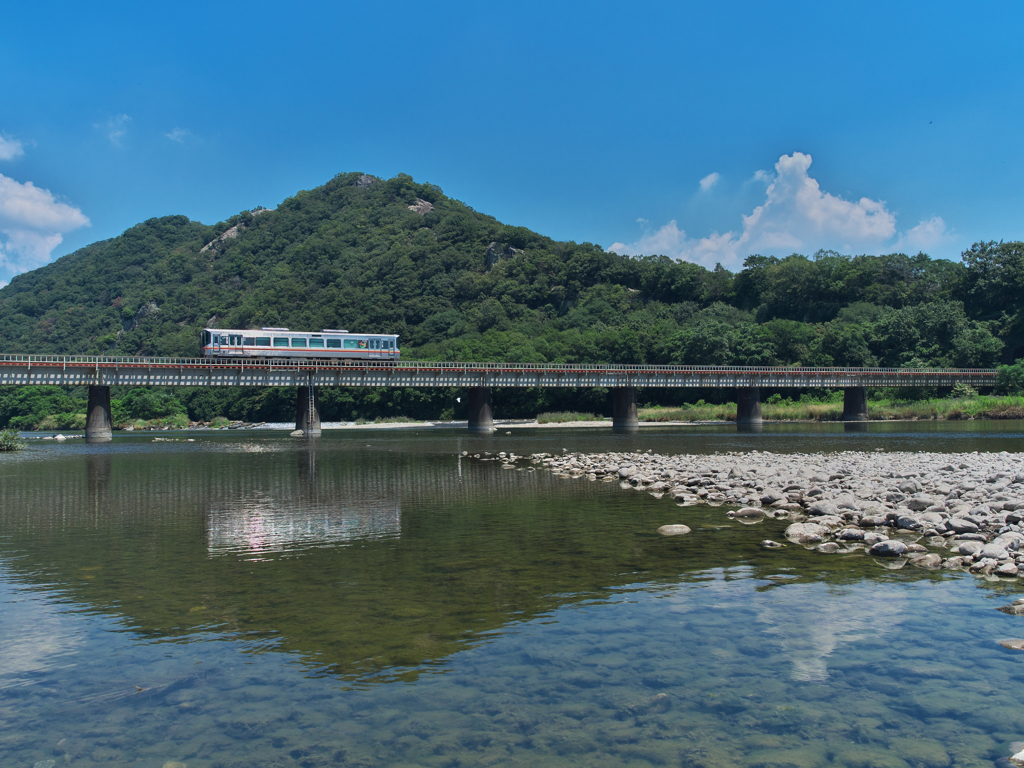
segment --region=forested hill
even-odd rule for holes
[[[780,259],[752,256],[738,274],[655,256],[637,258],[615,255],[589,243],[557,242],[522,227],[507,226],[403,174],[386,181],[352,172],[284,201],[275,210],[255,209],[210,227],[180,216],[151,219],[110,240],[96,243],[14,280],[0,291],[0,352],[196,356],[200,328],[280,326],[303,329],[338,328],[400,334],[405,358],[531,362],[741,364],[989,366],[1016,357],[1024,340],[1024,243],[977,244],[957,264],[920,255],[853,256],[825,253]]]

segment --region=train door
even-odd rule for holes
[[[212,333],[212,339],[213,355],[221,355],[221,337],[219,333]]]
[[[371,359],[379,359],[382,357],[381,352],[381,339],[377,339],[371,338],[369,341],[369,352],[368,357]]]
[[[393,360],[395,357],[395,339],[385,339],[384,343],[386,347],[386,357]]]

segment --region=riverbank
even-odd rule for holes
[[[1024,418],[1024,397],[1012,396],[973,395],[962,397],[932,398],[919,400],[873,399],[868,401],[868,421],[946,420],[996,420]],[[767,421],[842,421],[844,407],[841,392],[837,392],[828,400],[791,400],[774,394],[761,404],[762,418]],[[657,422],[714,421],[735,421],[737,410],[735,402],[716,405],[700,402],[675,408],[658,406],[637,409],[641,421]]]
[[[562,478],[618,483],[622,487],[673,500],[680,507],[707,505],[723,507],[723,513],[742,523],[756,524],[772,517],[788,520],[784,542],[763,540],[765,550],[799,545],[826,555],[870,555],[887,568],[961,569],[985,578],[1017,578],[1024,570],[1024,453],[845,452],[826,454],[775,454],[765,451],[704,455],[660,455],[652,453],[539,453],[529,456],[475,454],[473,458],[500,459],[508,469],[527,461]],[[687,534],[685,511],[672,515],[664,534]],[[1009,612],[1024,614],[1023,606],[1007,606]]]

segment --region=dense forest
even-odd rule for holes
[[[508,226],[403,174],[387,180],[351,172],[284,201],[275,210],[256,208],[209,227],[180,215],[151,219],[110,240],[98,242],[15,279],[0,291],[0,352],[194,356],[198,351],[199,328],[276,326],[306,329],[337,327],[400,335],[403,359],[535,362],[991,367],[1024,356],[1024,243],[978,243],[963,253],[960,263],[903,254],[849,256],[827,251],[784,258],[751,255],[738,274],[657,256],[623,257],[590,243],[558,242],[521,227]],[[281,409],[280,394],[200,390],[176,394],[194,418],[209,418],[212,411],[232,411],[252,419]],[[436,416],[440,395],[420,392],[338,392],[330,397],[342,417],[365,410],[401,409]],[[507,393],[512,410],[558,405],[559,393]]]

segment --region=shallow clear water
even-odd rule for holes
[[[783,520],[741,525],[710,506],[682,508],[633,490],[458,458],[459,451],[652,450],[656,452],[898,450],[1015,451],[1024,446],[1024,424],[983,422],[964,424],[873,424],[867,434],[845,434],[841,425],[766,425],[763,434],[739,434],[729,427],[657,428],[626,437],[597,430],[519,430],[486,438],[439,430],[328,433],[313,444],[278,434],[194,433],[195,443],[155,443],[140,434],[97,446],[34,442],[25,453],[0,455],[0,766],[69,765],[305,766],[356,765],[990,766],[1024,738],[1024,653],[1005,650],[995,640],[1024,636],[1024,619],[993,610],[1023,592],[1017,582],[914,570],[887,571],[867,556],[826,556],[796,547],[761,551],[759,540],[782,537]],[[679,521],[695,529],[687,538],[660,538],[656,527]]]

